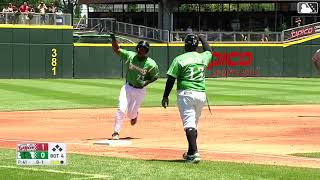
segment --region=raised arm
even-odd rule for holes
[[[204,51],[208,51],[212,52],[212,50],[207,41],[204,35],[203,34],[199,34],[198,37],[202,44],[203,49]]]
[[[120,48],[117,42],[114,34],[110,32],[111,33],[109,33],[112,40],[112,48],[114,52],[115,52],[118,56],[120,52]]]

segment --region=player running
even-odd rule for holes
[[[136,52],[130,51],[125,50],[120,48],[113,33],[109,33],[112,40],[112,47],[114,52],[119,55],[126,65],[127,72],[126,77],[126,82],[122,87],[120,91],[118,108],[115,117],[114,128],[114,132],[112,135],[112,139],[117,140],[119,139],[119,135],[122,122],[125,113],[127,110],[127,115],[131,120],[131,126],[135,125],[137,121],[138,110],[142,102],[145,95],[145,87],[149,84],[157,80],[159,76],[159,72],[158,67],[155,61],[149,57],[146,56],[149,50],[149,43],[145,41],[141,41],[137,44],[136,48]]]
[[[180,114],[188,142],[188,151],[183,154],[183,159],[188,162],[194,163],[198,163],[200,160],[200,156],[198,152],[197,143],[197,126],[199,118],[201,114],[202,109],[205,104],[206,100],[205,87],[205,72],[208,65],[212,57],[211,53],[211,49],[208,44],[203,35],[188,34],[185,38],[185,53],[176,57],[171,64],[167,72],[168,77],[165,88],[162,101],[162,105],[165,109],[168,105],[169,101],[168,97],[171,91],[176,79],[177,79],[177,101]],[[204,52],[200,53],[197,52],[198,42],[199,38],[202,43]]]

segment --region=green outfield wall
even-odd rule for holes
[[[111,44],[99,44],[73,43],[73,32],[71,26],[35,26],[13,25],[0,25],[0,51],[2,55],[0,63],[0,78],[123,78],[126,74],[126,69],[121,59],[112,50]],[[271,43],[241,43],[228,44],[214,43],[209,45],[213,48],[212,59],[208,66],[207,73],[207,77],[319,77],[319,74],[314,67],[311,59],[316,50],[320,48],[320,33],[300,40],[290,42],[273,44]],[[166,77],[166,72],[173,59],[184,52],[184,44],[160,43],[162,44],[151,44],[150,50],[148,55],[156,61],[159,66],[161,77]],[[135,51],[135,44],[120,44],[121,48]]]
[[[77,78],[120,78],[125,77],[126,73],[126,69],[121,59],[112,51],[111,44],[102,45],[86,44],[76,44],[74,48],[74,77]],[[170,56],[167,52],[176,52],[174,51],[169,51],[170,48],[166,45],[159,44],[149,49],[148,55],[154,59],[157,63],[159,67],[162,77],[166,76],[166,71],[168,67],[168,60]],[[125,45],[120,47],[125,49],[130,50],[135,51],[135,45]],[[175,53],[174,55],[179,55]]]
[[[73,78],[73,31],[71,26],[39,26],[17,25],[6,25],[0,25],[0,51],[2,55],[0,63],[0,78]]]
[[[213,48],[212,59],[207,70],[207,77],[320,77],[313,65],[311,59],[316,50],[320,48],[320,35],[316,35],[311,37],[296,41],[276,44],[262,43],[254,44],[250,43],[244,44],[209,44]],[[76,43],[74,46],[74,63],[75,61],[74,72],[75,78],[112,78],[125,77],[126,72],[121,60],[112,51],[111,44],[100,45],[94,44]],[[166,77],[166,72],[173,59],[184,52],[184,48],[183,44],[152,44],[148,55],[154,59],[158,63],[161,77]],[[135,45],[129,44],[124,44],[120,47],[129,50],[135,50]]]

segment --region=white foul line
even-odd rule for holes
[[[44,172],[55,173],[66,174],[77,175],[88,176],[90,177],[82,178],[71,178],[74,179],[90,179],[105,178],[112,177],[107,175],[94,174],[90,174],[77,172],[65,171],[61,171],[49,169],[44,169],[30,168],[15,166],[10,166],[0,165],[1,168],[15,169],[30,170],[28,171]]]

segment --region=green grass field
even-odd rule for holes
[[[291,155],[303,157],[318,158],[320,158],[320,152],[315,152],[311,153],[297,153],[291,154]]]
[[[319,169],[293,167],[244,164],[222,162],[202,161],[199,165],[187,164],[180,161],[136,160],[121,158],[89,156],[73,154],[68,154],[68,165],[60,167],[44,166],[15,166],[15,150],[0,149],[0,179],[122,179],[253,179],[320,179],[320,173]],[[108,80],[60,79],[54,80],[44,79],[38,80],[0,80],[0,111],[52,109],[93,108],[116,107],[120,89],[125,80],[121,79]],[[207,95],[212,105],[248,105],[271,104],[320,104],[319,94],[320,90],[320,79],[314,78],[220,78],[207,80]],[[143,105],[145,107],[159,107],[165,84],[165,79],[161,79],[149,86]],[[170,106],[176,106],[175,91],[172,91],[170,97]],[[302,154],[302,156],[320,158],[319,152]]]
[[[0,100],[1,102],[0,111],[29,110],[44,109],[89,108],[116,107],[121,86],[124,82],[124,79],[102,80],[87,80],[79,79],[75,80],[69,79],[42,79],[40,80],[0,80]],[[207,79],[207,94],[210,101],[211,105],[246,105],[269,104],[320,104],[320,98],[318,98],[320,90],[320,79],[314,78],[258,78],[221,78],[217,79]],[[166,79],[160,79],[148,87],[147,93],[143,105],[145,107],[155,107],[160,106]],[[170,94],[170,106],[176,106],[176,102],[175,89]]]
[[[264,165],[260,165],[222,162],[203,161],[198,164],[192,164],[184,163],[179,160],[168,161],[154,160],[137,160],[121,158],[91,156],[72,154],[68,154],[68,165],[59,167],[45,166],[21,166],[15,166],[15,151],[0,149],[0,179],[22,179],[21,176],[25,179],[53,179],[138,179],[223,179],[243,179],[247,180],[266,179],[292,179],[290,180],[316,179],[320,179],[320,173],[319,169]]]

